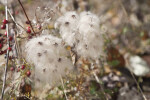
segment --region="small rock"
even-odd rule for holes
[[[129,70],[133,72],[136,76],[144,76],[149,73],[150,73],[150,68],[146,62],[146,61],[141,58],[142,57],[136,56],[133,56],[129,57],[129,67],[128,65]]]
[[[126,86],[122,87],[119,91],[119,94],[117,100],[144,100],[142,96],[138,91],[135,87],[134,89],[134,87],[130,89],[128,86]]]

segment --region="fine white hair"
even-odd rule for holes
[[[73,11],[71,11],[64,14],[64,15],[59,18],[58,19],[55,24],[55,28],[59,28],[60,32],[60,34],[63,40],[65,41],[66,45],[68,45],[73,46],[76,42],[76,38],[75,40],[76,35],[77,25],[78,25],[79,17],[77,13]]]
[[[104,55],[103,48],[104,41],[101,33],[100,32],[100,21],[97,15],[94,14],[90,12],[81,12],[79,16],[76,12],[68,12],[62,16],[56,21],[55,26],[57,29],[58,27],[60,31],[60,35],[61,35],[64,42],[68,45],[72,47],[75,43],[75,49],[78,55],[79,55],[86,58],[98,59],[101,56],[99,55]],[[70,23],[66,26],[65,24],[62,23],[66,23],[66,22]],[[72,17],[73,15],[77,17],[74,18]]]
[[[32,39],[26,43],[25,47],[26,53],[27,54],[26,57],[27,61],[34,64],[35,66],[35,79],[36,79],[43,83],[49,83],[49,85],[53,86],[55,84],[60,82],[60,76],[63,77],[68,73],[72,71],[73,69],[73,65],[70,59],[68,58],[69,54],[67,50],[66,50],[62,44],[62,40],[58,38],[51,35],[44,35]]]
[[[79,19],[78,29],[80,36],[80,43],[79,41],[77,48],[76,46],[77,50],[77,53],[82,56],[88,58],[96,59],[100,57],[100,55],[103,55],[104,54],[103,49],[103,41],[104,43],[103,38],[101,33],[100,35],[100,21],[98,17],[94,14],[93,14],[90,12],[82,12],[80,15],[80,21]]]

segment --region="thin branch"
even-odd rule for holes
[[[36,21],[39,23],[39,21],[37,15],[37,11],[38,7],[37,9],[36,7],[35,12]]]
[[[144,100],[148,100],[144,94],[140,86],[139,85],[139,84],[136,79],[133,73],[133,72],[130,71],[131,74],[134,80],[138,87],[140,92],[142,95],[144,99]]]
[[[106,94],[102,85],[102,82],[98,77],[94,71],[93,74],[96,80],[100,85],[102,91],[104,95],[106,100],[109,100],[106,95]]]
[[[14,60],[16,60],[19,65],[20,65],[20,59],[21,55],[20,54],[20,50],[19,45],[17,39],[17,33],[15,29],[17,25],[19,29],[21,27],[22,28],[26,31],[26,29],[22,27],[24,26],[22,26],[18,23],[16,22],[15,17],[14,10],[15,12],[15,4],[13,3],[11,3],[11,8],[9,9],[7,9],[11,18],[12,18],[13,22],[12,30],[13,29],[15,31],[14,36],[14,42],[15,40],[14,45],[15,49],[14,47],[15,51],[16,54],[15,57],[18,57]],[[9,11],[12,10],[13,14]],[[19,27],[19,26],[20,26],[20,27]]]
[[[8,64],[9,58],[9,50],[7,49],[6,61],[5,68],[4,77],[2,91],[1,100],[3,100],[5,88],[6,83],[7,71]],[[7,42],[8,48],[10,46],[9,39],[9,27],[7,23],[6,25],[7,38]],[[5,10],[6,20],[8,20],[8,15],[7,8],[8,10],[7,4],[7,0],[6,1]]]
[[[63,88],[66,100],[69,100],[66,94],[66,93],[63,80],[61,74],[60,77]]]
[[[17,1],[20,3],[20,4],[26,17],[29,23],[32,30],[34,34],[36,34],[31,23],[27,14],[20,0]]]
[[[121,1],[122,0],[119,0],[119,2],[123,10],[123,11],[125,14],[129,22],[130,22],[128,13],[127,12],[124,6]]]
[[[16,39],[17,41],[16,37],[17,39],[16,35],[16,29],[15,31],[16,26],[15,22],[13,22],[12,29],[15,33],[14,34],[14,38],[15,42],[14,45],[15,57],[19,58],[18,57],[18,53],[17,46],[17,42]],[[13,14],[14,15],[12,15],[15,20],[15,15],[14,10],[15,12],[15,7],[13,3],[11,3],[11,8],[10,9],[12,10]],[[9,10],[9,9],[8,8],[8,10]],[[10,12],[9,13],[10,15]]]
[[[16,22],[14,18],[9,9],[8,10],[9,14],[11,18],[16,25],[16,26],[20,27],[26,31],[26,29],[18,23]]]
[[[96,80],[99,84],[104,95],[106,100],[109,100],[107,96],[106,95],[106,94],[102,85],[102,82],[98,77],[94,71],[93,70],[93,74]],[[94,66],[92,62],[91,66]]]

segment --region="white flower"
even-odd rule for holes
[[[60,79],[60,76],[64,76],[69,72],[73,70],[73,66],[71,60],[67,58],[69,54],[65,48],[63,46],[61,42],[62,42],[62,40],[58,38],[51,35],[44,35],[32,39],[26,43],[25,48],[27,54],[26,58],[28,62],[33,63],[35,66],[35,79],[39,80],[42,83],[49,83],[52,87],[55,83],[59,83]]]
[[[76,38],[75,34],[76,36],[77,27],[79,19],[79,17],[77,13],[75,12],[68,12],[63,15],[65,16],[61,16],[60,19],[59,17],[55,24],[55,28],[59,28],[61,37],[62,37],[63,41],[65,41],[66,44],[72,46],[73,46],[76,42],[75,36]]]

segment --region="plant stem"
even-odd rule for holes
[[[144,100],[148,100],[144,94],[140,86],[133,73],[133,72],[130,71],[131,74],[135,82],[138,87],[140,92],[142,95]]]
[[[16,26],[20,27],[26,31],[26,29],[18,23],[15,21],[15,19],[11,13],[9,9],[8,8],[8,12],[11,18],[16,25]]]
[[[104,90],[103,86],[103,82],[98,78],[97,74],[93,71],[93,74],[96,80],[99,84],[103,93],[104,97],[105,95],[105,100],[109,100]],[[94,66],[92,62],[91,66]]]
[[[9,58],[9,50],[7,49],[6,61],[4,75],[3,85],[2,89],[1,100],[3,100],[5,88],[6,83],[7,71],[8,64]],[[7,42],[8,48],[10,46],[9,39],[9,27],[7,23],[6,25],[7,38]],[[8,15],[7,8],[8,10],[7,4],[7,0],[6,0],[5,11],[6,20],[8,20]]]
[[[66,93],[63,80],[61,74],[60,77],[62,85],[64,91],[63,91],[65,95],[66,100],[69,100]]]
[[[20,0],[18,0],[18,1],[21,6],[26,17],[29,23],[32,30],[34,34],[36,34],[31,23],[27,14]]]

